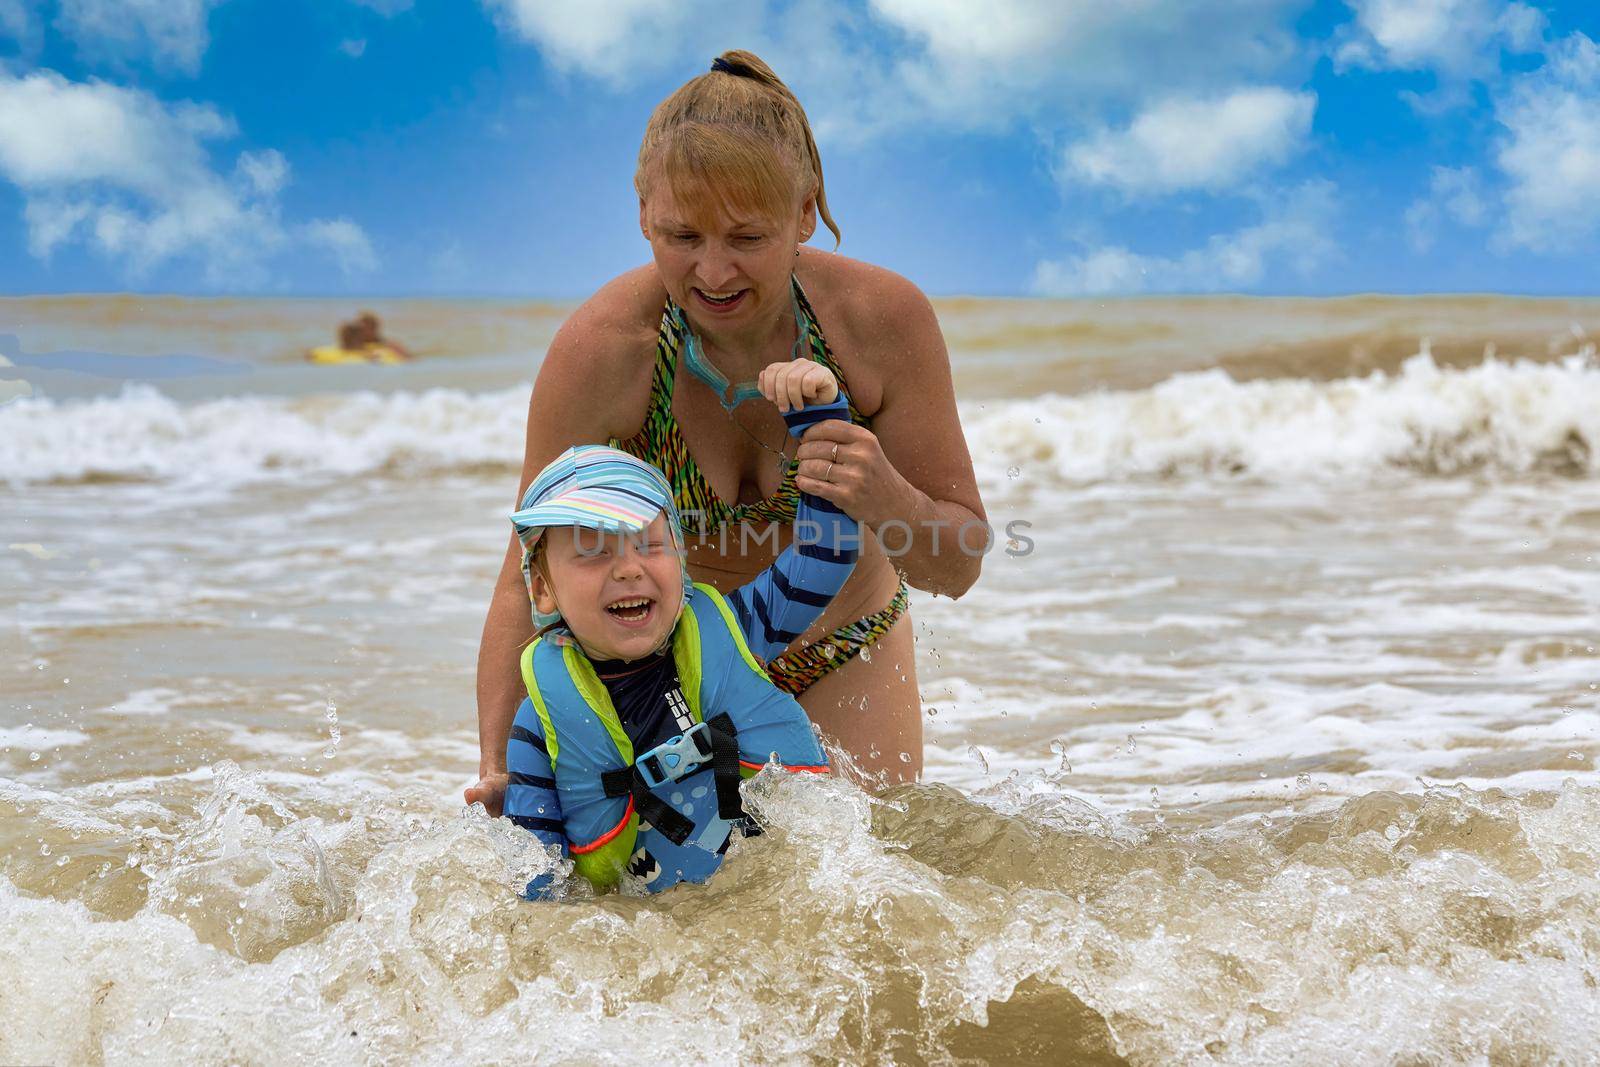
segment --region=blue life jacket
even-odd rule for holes
[[[750,650],[727,602],[713,587],[696,582],[672,636],[672,653],[694,728],[641,758],[641,768],[604,684],[577,643],[536,640],[522,654],[521,669],[533,710],[538,717],[554,777],[565,835],[577,872],[601,889],[613,886],[629,871],[655,892],[682,880],[702,882],[719,866],[733,822],[743,817],[737,785],[772,761],[794,771],[827,771],[827,761],[804,711],[792,696],[776,688]]]

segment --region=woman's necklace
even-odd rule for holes
[[[787,452],[787,447],[789,436],[786,430],[782,449],[776,451],[766,444],[754,433],[741,422],[731,410],[728,414],[731,421],[737,426],[753,441],[765,451],[777,457],[777,467],[780,477],[787,472],[790,464],[790,458]]]

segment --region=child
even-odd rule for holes
[[[702,882],[719,866],[733,826],[743,820],[738,785],[772,759],[793,771],[825,772],[828,762],[799,703],[772,684],[761,666],[813,623],[853,570],[859,542],[857,522],[823,498],[800,492],[794,540],[767,570],[726,598],[708,585],[691,583],[684,560],[678,514],[668,482],[656,468],[611,447],[579,445],[556,459],[530,484],[512,521],[524,548],[523,570],[539,631],[520,661],[528,696],[517,712],[508,743],[506,816],[573,859],[577,872],[599,888],[615,886],[626,872],[654,892],[684,880]],[[760,376],[761,391],[781,406],[792,437],[828,418],[848,419],[847,402],[826,366],[807,360],[773,364]],[[549,874],[531,881],[524,895],[534,899],[551,895]]]

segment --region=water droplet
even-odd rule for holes
[[[926,708],[926,715],[931,718],[936,717],[938,710],[936,706],[930,705]]]
[[[1263,779],[1267,778],[1267,773],[1264,771],[1258,773],[1258,778]]]
[[[1021,471],[1019,467],[1015,466],[1011,466],[1007,468],[1006,475],[1011,479],[1016,479],[1020,477]]]
[[[52,853],[52,849],[48,842],[41,842],[39,851],[41,856],[50,856]]]
[[[1137,750],[1137,744],[1133,734],[1128,734],[1126,741],[1126,750],[1128,754],[1134,754]]]
[[[990,772],[990,767],[988,762],[982,751],[978,746],[969,744],[967,748],[967,754],[978,766],[983,774],[987,776]]]
[[[29,758],[30,762],[36,762],[41,759],[41,754],[36,751],[29,752]]]
[[[1058,757],[1057,775],[1070,775],[1072,771],[1072,766],[1068,757],[1068,745],[1060,739],[1050,742],[1050,751]]]
[[[63,678],[62,685],[66,685],[70,684],[70,678]]]
[[[1570,751],[1567,755],[1567,759],[1583,762],[1586,758],[1584,754],[1578,751]]]
[[[871,662],[871,656],[870,652],[867,648],[863,647],[859,654],[859,658],[864,662]]]
[[[911,758],[908,752],[902,752],[899,757],[901,762],[909,764],[911,762]]]
[[[56,860],[55,866],[60,867],[64,867],[69,861],[69,857],[63,855]]]
[[[1401,836],[1401,832],[1398,826],[1392,824],[1385,828],[1383,835],[1388,841],[1392,842],[1397,840]]]

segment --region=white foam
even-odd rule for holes
[[[962,423],[982,482],[1006,492],[1023,492],[1032,482],[1091,482],[1152,475],[1243,474],[1268,481],[1372,476],[1399,471],[1450,473],[1481,468],[1519,475],[1546,463],[1589,476],[1600,472],[1600,369],[1585,355],[1554,363],[1488,361],[1467,370],[1440,369],[1425,351],[1406,362],[1398,374],[1323,382],[1289,379],[1236,382],[1221,370],[1178,375],[1150,389],[964,406]]]
[[[1236,382],[1221,370],[1182,374],[1146,390],[964,404],[963,424],[982,481],[1002,495],[1027,492],[1040,482],[1093,482],[1155,475],[1244,474],[1268,481],[1379,475],[1398,471],[1451,472],[1481,468],[1519,475],[1545,463],[1588,476],[1600,471],[1600,370],[1586,354],[1555,363],[1487,361],[1466,371],[1440,368],[1425,351],[1405,363],[1398,374],[1322,382],[1293,379]],[[443,470],[518,463],[523,443],[526,386],[475,394],[449,389],[286,398],[245,396],[183,404],[140,384],[115,397],[76,402],[23,398],[0,408],[0,476],[14,483],[102,478],[190,481],[212,485],[299,477],[309,472],[346,476],[391,467]]]
[[[24,749],[42,751],[55,748],[79,745],[90,740],[89,735],[76,730],[66,729],[50,729],[29,724],[21,727],[0,727],[0,749]]]
[[[347,476],[395,465],[427,470],[518,463],[522,453],[527,386],[477,394],[445,389],[382,395],[367,393],[296,398],[238,397],[183,404],[140,384],[115,397],[81,401],[22,399],[0,408],[0,477],[14,483],[106,478],[190,481],[209,484],[295,478],[311,471]]]

